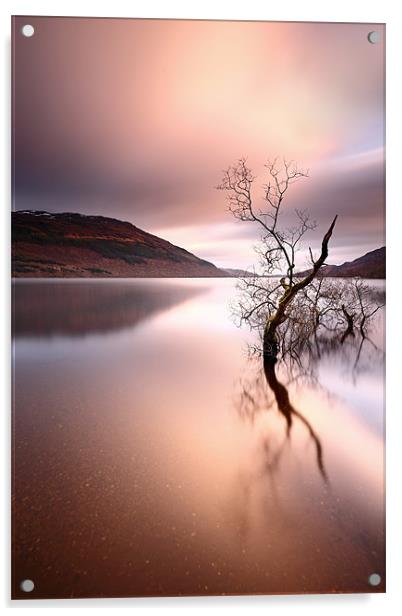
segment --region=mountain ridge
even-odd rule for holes
[[[228,277],[227,273],[213,264],[194,255],[188,251],[137,227],[129,222],[103,216],[78,214],[73,212],[53,213],[42,210],[19,210],[12,213],[12,272],[14,277]]]
[[[357,276],[365,278],[375,278],[384,279],[386,267],[386,247],[384,246],[368,252],[352,261],[347,261],[340,265],[329,265],[323,266],[320,270],[320,275],[327,277],[350,277]],[[306,270],[296,274],[297,277],[303,277],[308,274],[311,270]]]

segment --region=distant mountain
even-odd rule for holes
[[[350,262],[346,262],[339,266],[333,265],[328,265],[321,268],[320,273],[327,277],[352,277],[357,276],[365,278],[385,278],[386,254],[386,247],[382,247],[369,252],[362,256]],[[309,270],[297,274],[298,278],[307,274]]]
[[[255,275],[255,274],[246,270],[233,268],[225,268],[225,270],[230,276],[235,277],[251,277]]]
[[[221,277],[228,276],[227,272],[219,269],[214,265],[167,241],[140,229],[130,223],[102,216],[88,216],[75,213],[50,213],[43,211],[24,210],[12,212],[12,272],[14,277]]]

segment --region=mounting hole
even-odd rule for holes
[[[379,585],[381,581],[381,577],[380,575],[376,573],[373,573],[369,576],[368,581],[371,586],[377,586]]]
[[[380,39],[380,35],[378,31],[372,31],[368,33],[367,37],[369,42],[373,44],[374,44],[378,43]]]
[[[34,583],[33,581],[29,579],[26,579],[22,581],[20,585],[21,590],[28,593],[33,591],[34,587]]]
[[[28,38],[33,36],[35,31],[34,27],[32,25],[28,24],[27,24],[22,27],[21,31],[23,35],[23,36],[28,37]]]

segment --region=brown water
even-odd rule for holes
[[[14,430],[13,597],[20,598],[262,593],[346,592],[384,592],[383,381],[382,318],[360,352],[353,346],[325,356],[314,368],[315,377],[294,378],[285,365],[278,365],[276,393],[268,384],[257,362],[250,362],[244,352],[248,333],[235,327],[229,318],[228,301],[235,296],[233,279],[191,280],[19,281],[14,286]],[[276,399],[285,394],[295,412],[290,431]],[[18,588],[23,578],[33,579],[35,590],[28,595]],[[382,582],[374,588],[367,581],[372,572],[381,575]]]

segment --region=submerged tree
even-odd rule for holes
[[[241,418],[253,420],[258,413],[276,408],[286,422],[286,440],[276,448],[264,441],[264,450],[267,454],[266,469],[272,474],[277,469],[294,422],[297,421],[303,425],[314,445],[316,464],[324,482],[328,481],[321,441],[307,414],[298,409],[291,399],[289,387],[301,382],[319,388],[318,367],[323,357],[336,354],[354,377],[362,357],[362,349],[365,342],[380,358],[381,352],[370,338],[371,323],[384,303],[384,296],[360,278],[334,279],[325,277],[325,262],[328,256],[329,244],[337,219],[335,215],[322,239],[320,253],[315,256],[309,247],[309,270],[297,273],[296,267],[305,269],[305,263],[296,263],[297,254],[307,233],[316,229],[316,224],[305,210],[295,210],[295,225],[285,228],[281,215],[285,197],[291,184],[309,175],[299,169],[295,163],[284,161],[281,167],[274,161],[266,164],[268,183],[264,184],[260,204],[252,192],[255,177],[242,158],[225,171],[219,189],[226,191],[231,213],[240,221],[255,223],[260,231],[260,241],[257,245],[258,265],[252,271],[238,279],[239,294],[233,306],[233,312],[239,325],[246,324],[257,334],[257,340],[248,347],[255,354],[263,356],[263,366],[259,368],[257,378],[243,384],[236,404]],[[277,374],[277,357],[281,355],[281,379]]]
[[[307,232],[315,230],[317,225],[310,217],[307,211],[295,209],[295,225],[285,228],[281,223],[281,214],[288,189],[293,183],[308,176],[307,172],[299,170],[295,163],[284,160],[281,168],[276,161],[266,163],[268,182],[264,186],[259,206],[252,191],[255,178],[243,158],[225,171],[219,189],[226,191],[230,210],[234,217],[241,221],[254,223],[260,229],[260,241],[255,248],[258,258],[258,267],[239,279],[238,286],[240,292],[233,309],[240,325],[245,323],[259,334],[260,344],[255,346],[253,350],[262,351],[264,363],[271,362],[275,364],[279,353],[284,357],[290,353],[294,359],[300,358],[305,349],[319,353],[324,341],[326,345],[343,343],[348,336],[354,336],[357,330],[364,338],[374,316],[383,305],[383,298],[360,278],[346,280],[325,278],[324,273],[330,240],[337,220],[335,215],[322,239],[320,252],[317,257],[309,247],[310,268],[302,273],[296,272],[296,257]]]
[[[241,284],[243,293],[238,305],[241,322],[245,321],[252,327],[264,319],[263,350],[265,361],[276,362],[280,344],[279,330],[288,320],[296,298],[316,277],[328,255],[328,245],[338,216],[335,216],[322,240],[320,255],[315,258],[310,247],[311,269],[302,277],[296,276],[296,255],[300,247],[300,242],[307,232],[316,228],[316,224],[305,210],[295,210],[296,224],[292,227],[286,228],[280,227],[280,217],[285,197],[290,185],[303,178],[309,176],[307,172],[300,170],[295,163],[284,160],[282,168],[278,166],[276,160],[265,165],[269,181],[263,186],[262,207],[256,205],[252,189],[255,177],[244,159],[240,159],[232,166],[225,170],[222,181],[218,188],[227,192],[230,210],[237,220],[256,223],[261,231],[260,243],[257,248],[260,268],[242,280]],[[286,274],[278,281],[268,278],[279,272]]]

